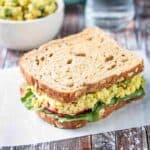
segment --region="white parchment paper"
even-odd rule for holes
[[[4,70],[0,72],[0,146],[24,145],[29,144],[34,144],[42,142],[46,142],[51,141],[75,137],[98,133],[135,127],[146,125],[150,125],[150,64],[145,60],[145,70],[144,75],[147,81],[146,91],[146,95],[143,100],[138,101],[134,102],[119,110],[115,112],[108,117],[104,119],[94,123],[88,123],[88,125],[82,128],[73,130],[61,129],[56,128],[44,122],[38,118],[34,112],[28,110],[21,104],[20,100],[19,87],[23,81],[23,80],[18,68]]]

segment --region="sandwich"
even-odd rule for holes
[[[21,101],[27,109],[35,111],[41,119],[59,128],[77,128],[85,126],[89,122],[95,122],[107,116],[116,110],[135,100],[140,99],[144,96],[144,85],[145,81],[142,74],[141,74],[144,68],[144,64],[143,59],[136,55],[134,52],[121,47],[112,37],[99,28],[93,27],[82,30],[82,32],[59,39],[51,41],[34,50],[27,53],[22,56],[19,62],[20,69],[25,81],[20,87],[21,95]]]

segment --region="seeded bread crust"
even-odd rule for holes
[[[65,38],[52,41],[42,46],[37,50],[30,51],[22,57],[19,62],[20,69],[27,83],[34,86],[38,89],[44,92],[49,96],[59,101],[66,102],[72,102],[78,100],[78,98],[87,93],[91,92],[95,92],[103,88],[108,87],[115,83],[125,80],[132,77],[137,74],[143,71],[144,65],[143,60],[132,52],[124,49],[120,47],[116,41],[102,31],[97,28],[87,28],[82,32]]]
[[[80,128],[84,126],[89,122],[85,120],[81,121],[64,122],[60,122],[56,119],[53,118],[49,115],[43,112],[39,111],[37,111],[38,116],[43,120],[50,124],[54,125],[55,127],[67,129],[71,129]],[[142,96],[140,97],[136,97],[135,99],[131,99],[127,101],[122,102],[116,105],[106,107],[102,113],[100,113],[100,118],[104,118],[106,117],[115,111],[125,106],[125,105],[137,100],[139,100],[143,97]]]

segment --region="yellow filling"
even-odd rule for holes
[[[29,86],[26,88],[31,88],[34,94],[36,95],[37,99],[34,99],[32,102],[33,107],[36,108],[41,105],[43,106],[49,103],[51,108],[55,110],[56,108],[58,112],[59,113],[71,115],[77,114],[77,113],[82,111],[86,109],[90,109],[99,101],[104,102],[102,103],[108,104],[112,101],[110,100],[115,97],[120,98],[124,97],[133,93],[138,89],[139,89],[143,82],[143,80],[142,76],[138,75],[137,75],[128,80],[124,81],[120,83],[115,84],[108,88],[105,88],[101,90],[94,93],[89,93],[79,98],[76,102],[70,103],[66,103],[58,101],[47,96],[47,95],[43,93],[41,94],[37,93],[36,89],[33,87]]]
[[[0,0],[0,19],[15,20],[30,20],[47,16],[48,15],[53,13],[57,9],[56,0]]]

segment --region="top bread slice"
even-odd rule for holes
[[[142,71],[144,66],[143,59],[138,56],[131,51],[125,49],[120,46],[112,37],[108,35],[103,31],[98,28],[88,28],[84,30],[80,33],[66,37],[62,39],[53,40],[37,49],[27,53],[21,57],[19,64],[22,73],[28,84],[35,86],[39,90],[43,91],[49,96],[59,101],[66,102],[72,102],[77,100],[81,96],[89,92],[95,92],[103,88],[108,87],[115,83],[128,79]]]

